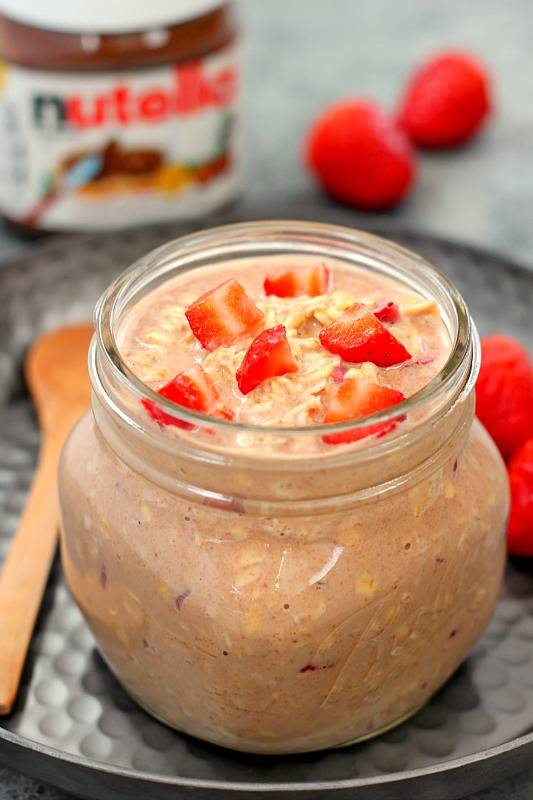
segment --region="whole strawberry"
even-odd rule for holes
[[[520,343],[508,336],[501,334],[494,334],[481,339],[481,366],[476,385],[476,413],[498,446],[505,460],[509,459],[522,443],[533,436],[533,368],[527,352]]]
[[[443,148],[456,146],[468,140],[479,130],[490,111],[490,82],[486,70],[476,59],[464,53],[454,52],[443,52],[424,64],[412,75],[400,104],[398,122],[416,145],[429,148]]]
[[[379,211],[394,206],[405,196],[413,181],[415,170],[414,153],[409,140],[390,117],[369,101],[356,99],[339,102],[325,109],[311,127],[306,144],[306,158],[310,168],[322,186],[334,199],[359,209]]]
[[[518,556],[533,557],[533,438],[529,438],[514,454],[508,466],[508,470],[511,495],[511,507],[509,523],[507,544],[509,553]]]

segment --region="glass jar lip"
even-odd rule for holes
[[[190,426],[217,431],[245,432],[263,436],[304,436],[343,433],[398,418],[439,398],[462,377],[461,389],[467,391],[474,386],[479,368],[479,338],[464,299],[452,282],[437,268],[417,253],[381,236],[359,229],[326,223],[279,219],[234,223],[205,229],[176,238],[150,251],[121,273],[100,298],[95,309],[95,348],[102,353],[115,378],[141,399],[156,402],[165,413]],[[304,236],[306,244],[316,244],[318,236],[339,244],[368,246],[395,270],[394,258],[409,262],[411,277],[437,290],[448,300],[453,313],[455,328],[448,359],[434,378],[417,391],[392,407],[365,417],[341,422],[291,426],[250,424],[224,418],[216,418],[181,406],[163,397],[137,377],[122,358],[116,337],[116,326],[125,300],[136,284],[151,287],[150,280],[161,267],[172,262],[177,253],[186,261],[191,255],[201,253],[209,245],[217,255],[226,246],[242,245],[238,255],[246,255],[246,247],[261,242],[277,247],[276,253],[283,252],[283,243],[294,242],[297,236]],[[96,353],[92,353],[93,370],[97,370]],[[182,272],[193,269],[194,265],[184,263]],[[228,252],[227,259],[235,257],[235,252]],[[343,258],[340,251],[336,257]]]

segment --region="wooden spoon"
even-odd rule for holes
[[[62,328],[43,335],[31,346],[25,364],[25,375],[35,406],[42,433],[41,446],[33,483],[8,556],[0,573],[0,714],[9,714],[14,704],[27,651],[56,548],[59,517],[59,508],[57,490],[57,470],[60,453],[65,440],[74,424],[90,404],[90,387],[87,366],[88,347],[93,330],[89,324]]]

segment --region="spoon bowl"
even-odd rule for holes
[[[88,323],[61,328],[44,334],[29,348],[25,364],[25,376],[35,407],[42,435],[36,470],[25,508],[14,536],[11,548],[0,574],[0,714],[10,714],[14,704],[27,651],[57,544],[59,509],[57,493],[57,467],[64,442],[74,424],[88,407],[90,400],[90,385],[87,366],[88,349],[93,329]]]

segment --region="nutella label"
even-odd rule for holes
[[[64,73],[33,70],[0,63],[0,211],[19,223],[46,230],[98,230],[142,223],[200,216],[232,199],[240,186],[242,159],[238,53],[232,48],[197,61],[141,70],[92,73]]]

